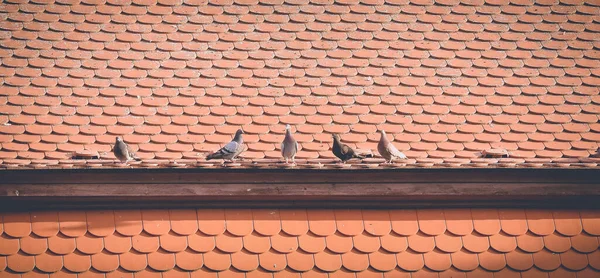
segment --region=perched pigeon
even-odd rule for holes
[[[130,160],[134,159],[139,161],[142,160],[135,155],[135,154],[125,142],[120,137],[116,137],[115,146],[114,144],[113,152],[116,158],[120,160],[121,162],[126,163]]]
[[[205,160],[217,159],[221,159],[225,160],[234,161],[237,156],[244,151],[244,148],[242,135],[244,132],[240,129],[238,129],[233,140],[217,151],[207,156]]]
[[[336,157],[341,158],[342,162],[346,163],[346,161],[351,159],[354,158],[364,159],[365,158],[357,154],[356,153],[353,149],[345,144],[341,143],[339,136],[337,134],[333,134],[333,140],[334,140],[333,144],[332,151]]]
[[[380,130],[381,136],[377,149],[381,156],[385,159],[387,163],[391,163],[394,159],[398,158],[399,159],[407,159],[406,155],[401,152],[387,139],[386,134],[384,130]]]
[[[290,125],[286,125],[286,134],[284,139],[282,143],[281,144],[281,148],[282,156],[285,158],[286,164],[289,163],[289,159],[291,159],[293,164],[294,162],[295,164],[295,156],[298,150],[298,143],[293,137],[291,133],[291,129]]]

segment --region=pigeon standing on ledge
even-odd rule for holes
[[[116,137],[116,139],[115,144],[113,148],[113,152],[116,158],[120,160],[122,163],[126,163],[130,160],[135,159],[133,160],[141,161],[129,147],[122,139],[121,137]]]
[[[298,150],[298,143],[293,137],[291,133],[291,129],[290,124],[286,125],[286,134],[284,139],[282,143],[281,144],[281,149],[282,155],[285,160],[286,164],[290,163],[289,162],[289,159],[291,159],[293,164],[295,164],[295,156]]]
[[[377,149],[380,154],[386,161],[386,163],[392,163],[394,159],[398,158],[399,159],[407,159],[406,155],[401,152],[387,139],[386,134],[384,130],[380,130],[381,136]]]
[[[221,159],[225,160],[234,161],[237,156],[242,153],[244,149],[243,142],[242,134],[245,133],[240,129],[238,129],[233,140],[217,151],[207,156],[206,159],[207,161],[213,159]]]
[[[355,153],[354,149],[353,149],[345,144],[341,143],[339,136],[337,134],[333,134],[333,144],[332,151],[335,156],[341,159],[343,163],[353,158],[363,159],[365,158]]]

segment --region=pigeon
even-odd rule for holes
[[[394,159],[398,158],[399,159],[407,159],[406,155],[401,152],[387,139],[386,134],[384,130],[380,130],[381,136],[381,138],[379,142],[377,147],[378,151],[383,158],[385,158],[387,164],[388,163],[392,163]]]
[[[220,159],[227,160],[233,162],[237,156],[243,152],[244,148],[242,135],[244,132],[240,129],[238,129],[233,140],[217,151],[207,156],[206,159],[207,161],[213,159]]]
[[[356,153],[353,149],[345,144],[341,143],[339,136],[337,134],[333,134],[333,141],[334,139],[332,150],[335,156],[341,159],[343,163],[353,158],[363,159],[365,158],[357,154]]]
[[[141,159],[135,155],[135,154],[130,148],[122,139],[121,137],[116,137],[116,139],[115,144],[113,148],[113,152],[116,158],[120,160],[122,163],[126,163],[130,160],[135,160],[140,161]]]
[[[295,164],[295,156],[298,150],[298,143],[293,137],[291,133],[291,129],[290,124],[286,125],[286,134],[284,139],[282,143],[281,144],[281,149],[282,155],[285,159],[286,164],[290,163],[289,162],[289,159],[291,159],[293,164]]]

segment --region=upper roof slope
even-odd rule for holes
[[[329,150],[330,133],[341,133],[345,142],[362,149],[375,149],[378,129],[385,129],[398,147],[411,158],[474,158],[483,150],[503,147],[515,158],[561,158],[588,157],[600,143],[600,97],[597,90],[600,83],[600,3],[593,1],[451,1],[335,1],[208,1],[34,0],[7,0],[0,4],[0,141],[2,166],[56,164],[70,153],[87,150],[109,152],[116,136],[122,136],[143,159],[196,159],[228,142],[237,128],[243,127],[248,149],[241,157],[255,159],[278,157],[285,124],[291,124],[303,149],[297,157],[309,159],[334,157]]]

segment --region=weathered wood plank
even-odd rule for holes
[[[433,199],[423,199],[411,198],[404,200],[374,199],[356,200],[349,199],[345,200],[330,199],[326,200],[271,200],[253,199],[209,200],[178,197],[165,199],[161,198],[138,197],[134,198],[128,197],[94,198],[89,197],[77,198],[30,198],[26,199],[18,198],[8,198],[0,202],[0,211],[21,211],[63,209],[104,209],[161,208],[274,208],[282,209],[291,208],[321,209],[326,208],[336,208],[385,209],[447,208],[543,208],[556,209],[560,208],[569,209],[600,209],[600,203],[597,198],[584,196],[561,196],[559,197],[546,197],[542,199],[481,198],[466,200],[456,197],[441,197]]]
[[[513,169],[496,168],[448,169],[404,169],[337,170],[285,169],[84,169],[62,170],[0,170],[0,183],[15,183],[32,184],[42,182],[50,184],[77,183],[81,184],[98,182],[109,183],[211,183],[219,182],[224,183],[277,183],[296,182],[300,180],[305,183],[342,182],[351,183],[380,182],[446,182],[450,181],[479,182],[495,181],[508,183],[543,182],[551,183],[556,182],[588,182],[600,176],[599,171],[594,169],[527,169],[523,168]]]
[[[432,206],[445,207],[464,206],[469,207],[481,205],[494,206],[502,205],[525,206],[539,202],[546,204],[570,206],[592,205],[600,206],[600,183],[598,171],[582,169],[412,169],[349,171],[309,171],[263,170],[251,171],[225,170],[204,171],[197,169],[126,169],[122,170],[98,170],[0,171],[0,210],[53,207],[90,207],[130,206],[134,207],[155,206],[257,206],[267,207],[276,205],[286,207],[311,206],[386,207]]]
[[[529,183],[525,184],[509,183],[464,183],[449,182],[445,183],[367,183],[363,184],[351,183],[328,183],[312,184],[300,183],[282,184],[278,183],[248,184],[243,183],[223,184],[216,183],[206,184],[169,184],[105,184],[101,183],[85,184],[0,184],[0,197],[84,197],[107,197],[114,196],[145,197],[175,197],[182,196],[211,198],[216,197],[246,197],[259,196],[264,198],[269,197],[284,197],[320,199],[338,197],[350,197],[358,199],[373,196],[384,198],[431,196],[510,196],[514,197],[523,196],[600,196],[600,185],[592,183]]]

